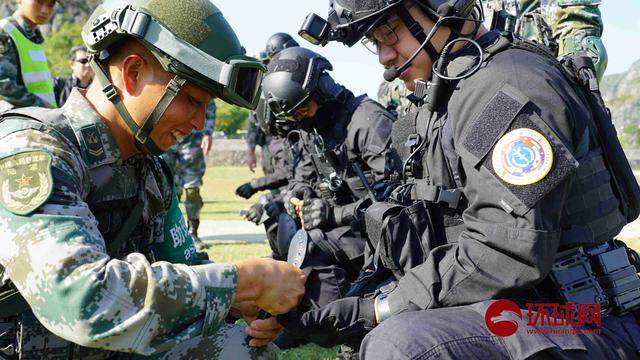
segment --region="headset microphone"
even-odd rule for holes
[[[430,42],[433,37],[438,29],[446,18],[440,18],[435,24],[419,47],[409,59],[403,64],[399,67],[392,67],[384,71],[383,76],[384,80],[388,82],[394,81],[397,77],[401,75],[404,71],[410,67],[412,62],[419,54],[422,50],[426,50],[427,54],[431,59],[433,63],[439,55],[433,46]]]

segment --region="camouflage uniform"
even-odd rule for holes
[[[269,145],[272,139],[270,135],[264,133],[258,124],[257,113],[251,110],[249,118],[248,131],[246,141],[249,148],[255,151],[256,146],[261,146],[261,166],[265,175],[269,175],[273,173],[273,168],[271,165],[271,156],[269,150]]]
[[[0,29],[0,111],[13,107],[21,107],[34,106],[47,107],[46,103],[38,97],[27,90],[21,77],[20,64],[17,50],[10,36],[4,30]],[[35,43],[41,44],[45,41],[39,29],[31,30],[22,16],[15,12],[9,19],[28,39]]]
[[[112,351],[159,356],[171,350],[165,358],[198,357],[193,351],[201,351],[200,357],[221,357],[227,344],[237,344],[235,357],[257,356],[248,349],[243,330],[230,326],[220,328],[234,299],[237,282],[236,267],[230,264],[215,264],[199,260],[191,239],[188,234],[168,177],[169,170],[157,156],[139,154],[124,160],[109,129],[78,90],[74,90],[66,104],[59,110],[33,109],[7,113],[1,120],[0,140],[0,228],[0,296],[10,286],[15,286],[28,304],[20,313],[0,319],[0,357],[20,358],[115,358],[123,355]],[[138,219],[124,241],[117,241],[130,218]],[[137,208],[141,212],[139,217],[133,215]]]
[[[607,55],[606,50],[601,40],[603,25],[599,8],[600,0],[516,0],[493,0],[488,2],[490,8],[503,8],[520,18],[517,32],[523,37],[536,40],[544,44],[553,39],[553,44],[551,45],[560,57],[580,51],[585,51],[591,56],[595,63],[597,76],[601,80],[607,65]],[[548,24],[551,34],[545,34],[546,30],[542,29]],[[545,24],[541,24],[539,20],[543,20]]]
[[[390,111],[394,113],[397,116],[402,113],[409,107],[410,103],[406,96],[411,93],[406,87],[404,83],[401,79],[396,79],[391,82],[383,81],[379,87],[377,96],[380,103]]]
[[[181,199],[182,189],[186,191],[185,205],[190,233],[197,238],[197,230],[199,223],[200,214],[203,204],[199,189],[202,185],[202,181],[206,168],[205,155],[201,147],[203,136],[211,136],[215,125],[216,113],[216,104],[213,102],[206,107],[205,122],[205,126],[203,131],[194,131],[179,142],[168,149],[162,157],[173,171],[174,175],[174,183]]]

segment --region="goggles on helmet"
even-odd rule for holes
[[[106,49],[117,40],[125,36],[130,36],[139,40],[156,56],[164,69],[189,80],[202,87],[213,95],[227,102],[240,106],[253,109],[257,106],[262,75],[266,70],[265,66],[255,59],[243,55],[233,56],[224,62],[189,44],[176,36],[159,22],[153,19],[151,15],[127,5],[123,8],[95,19],[92,25],[90,33],[85,35],[85,42],[90,50],[95,53]]]

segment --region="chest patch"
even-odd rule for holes
[[[517,185],[530,185],[538,182],[548,175],[553,165],[553,151],[551,145],[544,135],[534,130],[527,128],[520,128],[511,131],[504,135],[496,144],[492,157],[492,165],[497,176],[508,184]]]
[[[0,160],[0,185],[2,192],[0,195],[0,204],[11,212],[20,215],[28,215],[46,202],[52,192],[53,184],[51,173],[51,163],[52,159],[50,154],[44,151],[26,151]]]

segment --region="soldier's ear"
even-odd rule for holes
[[[152,71],[149,67],[149,63],[141,56],[137,54],[132,54],[125,57],[122,62],[121,73],[123,88],[129,95],[139,95],[142,91],[142,89],[148,77],[152,75]]]

